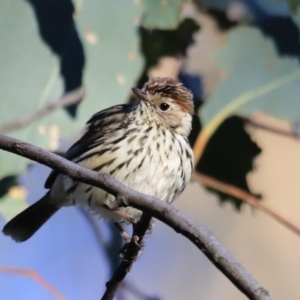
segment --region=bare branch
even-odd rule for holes
[[[122,281],[130,270],[134,261],[138,258],[143,245],[142,241],[145,233],[149,227],[148,220],[152,218],[144,214],[142,218],[134,227],[131,243],[126,247],[126,251],[118,268],[111,279],[106,285],[107,289],[102,299],[106,300],[113,299],[119,287],[130,287]],[[109,249],[106,242],[104,241],[97,225],[95,221],[86,210],[80,208],[80,211],[89,223],[93,231],[98,244],[105,248],[107,258],[110,258],[108,253]],[[134,286],[130,286],[133,290],[134,290]],[[135,292],[139,292],[136,289]],[[146,299],[146,295],[144,298]]]
[[[15,267],[0,266],[0,273],[4,273],[17,275],[26,276],[30,278],[36,282],[42,287],[48,291],[55,299],[60,300],[66,300],[66,297],[65,297],[54,287],[47,281],[37,272],[35,270],[29,269],[13,268]]]
[[[144,286],[138,287],[131,282],[127,282],[129,281],[127,280],[123,282],[121,286],[121,290],[131,294],[135,298],[141,300],[148,300],[153,299],[160,300],[160,298],[156,295],[150,295],[145,293],[141,290],[143,287]],[[123,298],[125,299],[124,296]],[[119,294],[120,296],[120,293]]]
[[[257,128],[271,132],[277,134],[290,137],[296,138],[300,138],[300,133],[298,132],[285,130],[280,128],[268,125],[257,121],[252,118],[242,117],[240,117],[245,123]]]
[[[143,213],[141,218],[139,222],[135,225],[133,225],[133,231],[132,238],[129,244],[124,246],[126,246],[125,251],[120,264],[114,273],[110,281],[106,285],[107,288],[101,300],[113,300],[115,296],[117,291],[126,275],[130,272],[133,263],[138,259],[144,245],[143,242],[143,238],[150,226],[151,221],[151,217],[145,213]]]
[[[55,102],[46,105],[40,108],[33,112],[21,117],[17,119],[2,125],[0,125],[0,134],[2,134],[25,126],[57,109],[69,106],[69,105],[78,103],[84,96],[85,93],[83,88],[79,86],[79,88],[67,93]]]
[[[101,250],[101,254],[104,247],[107,256],[108,258],[108,246],[106,242],[103,237],[103,235],[99,228],[98,224],[91,214],[87,210],[80,206],[78,211],[79,211],[88,223],[92,231],[96,242]]]
[[[80,167],[72,162],[40,148],[24,142],[2,135],[0,135],[0,148],[7,151],[20,155],[45,165],[67,175],[75,180],[98,187],[117,197],[117,202],[125,206],[129,205],[141,210],[160,220],[187,238],[206,255],[209,260],[243,293],[250,299],[255,300],[269,300],[271,299],[268,293],[230,254],[225,248],[208,230],[197,224],[184,215],[173,206],[158,199],[132,190],[105,173],[98,173],[94,171]]]
[[[208,176],[194,171],[191,178],[199,182],[208,187],[213,188],[217,190],[225,193],[239,199],[260,210],[264,212],[295,233],[300,237],[300,227],[296,225],[280,214],[276,212],[254,196],[240,189],[235,186],[219,181],[214,178]]]

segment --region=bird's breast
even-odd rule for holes
[[[187,183],[190,179],[193,166],[193,158],[192,151],[186,138],[173,134],[165,129],[157,128],[157,126],[146,125],[138,127],[133,126],[119,130],[109,137],[103,137],[103,142],[97,147],[84,154],[87,158],[80,161],[80,165],[98,172],[108,173],[117,180],[136,191],[156,197],[164,201],[171,202],[182,192]],[[105,204],[109,205],[114,200],[113,196],[102,190],[82,183],[75,183],[70,179],[65,179],[65,189],[71,191],[69,198],[69,203],[87,203],[94,211]],[[130,212],[130,214],[136,214],[136,209]],[[99,213],[103,215],[103,211]]]

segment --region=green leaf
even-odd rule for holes
[[[142,68],[142,60],[139,54],[139,46],[137,25],[142,13],[142,6],[131,1],[125,3],[121,1],[90,0],[83,2],[83,6],[80,10],[77,19],[78,29],[86,50],[87,63],[84,76],[87,95],[78,112],[79,120],[86,119],[97,111],[116,104],[124,103],[128,97]]]
[[[226,45],[212,54],[219,69],[219,74],[222,76],[216,88],[199,111],[203,127],[194,145],[194,151],[197,171],[211,176],[220,181],[233,185],[250,193],[246,178],[247,173],[253,169],[253,159],[261,151],[244,130],[243,121],[235,116],[248,116],[257,111],[261,111],[279,118],[293,121],[300,117],[300,105],[299,101],[300,87],[300,72],[298,59],[279,55],[273,41],[265,36],[257,29],[249,27],[238,27],[228,32]],[[237,208],[240,204],[231,195],[218,192],[221,200],[228,199],[233,200]],[[237,120],[233,124],[229,124],[233,119]]]
[[[233,3],[240,3],[238,2],[233,2],[230,0],[193,0],[200,9],[204,7],[204,8],[215,9],[222,11],[226,11],[227,10],[229,5]]]
[[[300,3],[300,0],[284,0],[286,1],[280,0],[269,0],[271,1],[269,2],[282,3],[286,2],[292,10],[296,11],[299,7]]]
[[[300,117],[300,106],[299,102],[300,86],[300,78],[299,61],[295,58],[280,57],[277,52],[274,44],[271,40],[264,37],[259,30],[248,27],[241,27],[231,31],[228,38],[228,42],[226,46],[215,54],[215,59],[220,68],[225,78],[220,82],[217,88],[206,104],[201,110],[201,114],[205,125],[214,129],[226,118],[234,114],[243,115],[247,116],[257,111],[261,111],[279,118],[292,121]]]
[[[35,17],[29,4],[24,1],[18,2],[12,2],[5,0],[0,3],[0,16],[2,23],[0,27],[1,50],[0,65],[1,70],[0,74],[2,102],[2,108],[0,111],[0,116],[1,124],[18,119],[18,117],[33,111],[38,107],[44,104],[50,99],[58,99],[62,89],[60,80],[58,80],[58,61],[51,53],[39,38],[38,30],[35,21]],[[54,114],[38,123],[34,123],[26,128],[9,133],[11,136],[29,141],[38,145],[49,148],[51,141],[49,130],[54,124],[61,125],[57,122],[61,120],[66,124],[65,128],[71,128],[70,123],[64,112],[61,111]],[[0,179],[5,176],[19,173],[25,170],[27,161],[23,158],[1,151],[0,154]],[[45,135],[39,135],[38,130],[39,126],[43,126],[45,130]],[[14,18],[17,14],[19,18]]]
[[[178,25],[180,21],[180,12],[183,0],[144,0],[142,1],[144,8],[144,15],[142,24],[144,28],[149,29],[175,29]]]
[[[13,137],[27,141],[41,147],[52,150],[56,149],[61,138],[71,138],[81,129],[92,114],[109,106],[125,102],[136,79],[142,67],[142,61],[138,53],[137,22],[141,15],[142,9],[141,5],[136,5],[133,1],[125,4],[109,1],[92,0],[83,2],[76,16],[78,30],[84,43],[87,60],[87,65],[84,76],[85,88],[87,95],[78,110],[78,117],[74,121],[62,108],[23,128],[9,133]],[[2,107],[0,114],[1,124],[17,119],[25,114],[30,113],[46,103],[57,100],[63,92],[63,86],[59,74],[59,63],[56,57],[42,40],[39,35],[38,28],[32,8],[26,1],[16,2],[5,0],[0,3],[0,16],[2,24],[0,28],[1,50],[0,64],[1,70],[0,74]],[[25,171],[28,161],[16,155],[0,151],[0,178],[10,175],[18,174]],[[118,12],[122,5],[122,13]]]
[[[125,102],[142,68],[142,61],[139,54],[138,47],[137,25],[142,13],[142,7],[131,2],[125,4],[121,3],[93,0],[83,3],[76,15],[77,25],[86,53],[87,61],[84,78],[87,95],[78,108],[76,120],[72,118],[62,108],[32,123],[24,128],[8,133],[9,135],[47,149],[55,150],[59,144],[60,139],[73,137],[80,130],[91,115],[107,107]],[[0,76],[1,85],[0,89],[3,103],[0,112],[0,125],[32,112],[50,101],[55,101],[62,95],[64,88],[59,75],[59,62],[57,58],[39,36],[39,30],[31,6],[25,2],[12,2],[5,0],[0,3],[0,15],[2,23],[0,29],[1,48],[0,65],[1,69]],[[10,192],[0,199],[0,213],[7,221],[27,207],[25,193],[14,193]],[[28,162],[25,158],[0,150],[0,179],[12,175],[16,175],[25,171]],[[118,12],[122,4],[122,14]],[[16,14],[19,18],[13,18]]]

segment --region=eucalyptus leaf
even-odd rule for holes
[[[142,24],[144,28],[149,29],[164,29],[166,30],[175,29],[178,25],[180,21],[180,12],[183,0],[141,0],[144,7],[144,13],[143,20]]]
[[[77,20],[78,29],[83,42],[87,59],[86,69],[84,75],[87,94],[83,103],[79,108],[78,114],[79,120],[86,119],[96,112],[107,107],[125,102],[131,92],[131,88],[134,86],[142,67],[143,62],[139,52],[138,29],[139,22],[143,9],[139,3],[118,1],[92,0],[84,2],[78,13]]]
[[[229,8],[228,7],[232,2],[232,0],[194,0],[194,1],[198,7],[203,8],[201,7],[212,9],[216,9],[221,11],[225,11]],[[239,2],[234,2],[237,3]]]
[[[300,0],[284,0],[286,1],[280,0],[268,0],[271,2],[283,3],[287,3],[292,10],[295,11],[299,8],[300,4]]]
[[[17,119],[25,114],[33,111],[37,108],[52,100],[58,99],[62,90],[62,85],[61,81],[58,77],[59,69],[57,59],[40,39],[36,22],[35,17],[30,5],[24,1],[16,2],[5,0],[0,2],[0,16],[2,23],[0,27],[1,50],[0,63],[1,70],[0,75],[0,87],[2,106],[0,113],[1,124]],[[9,133],[11,136],[31,142],[40,146],[48,148],[53,140],[50,133],[51,129],[55,127],[57,131],[61,131],[61,125],[64,124],[64,129],[66,135],[71,133],[74,130],[70,120],[63,111],[58,111],[37,122],[36,122],[25,128]],[[9,175],[17,174],[25,170],[27,163],[26,159],[1,151],[0,154],[0,178]],[[11,17],[18,15],[18,18]]]
[[[81,3],[81,7],[77,7],[76,22],[88,59],[84,75],[85,88],[87,95],[78,110],[77,118],[73,120],[62,108],[23,128],[8,133],[12,136],[50,150],[55,150],[58,146],[61,138],[69,138],[73,136],[80,130],[91,115],[100,110],[113,105],[125,102],[142,66],[142,61],[138,53],[137,22],[142,12],[142,6],[134,3],[114,2],[94,0]],[[59,75],[59,61],[40,37],[37,23],[31,6],[24,1],[18,2],[12,2],[5,0],[0,3],[0,15],[2,24],[0,28],[1,50],[0,63],[1,71],[0,75],[2,102],[0,113],[1,124],[8,122],[33,111],[51,101],[56,101],[63,93],[64,88]],[[1,151],[0,156],[0,178],[10,175],[18,174],[25,171],[28,161],[22,157]],[[122,15],[117,11],[122,7]],[[16,14],[19,18],[13,18]]]
[[[292,121],[297,120],[300,116],[300,104],[299,100],[300,90],[300,72],[298,59],[287,57],[280,57],[277,52],[274,43],[269,39],[264,37],[261,32],[257,29],[249,27],[240,27],[232,30],[229,34],[227,45],[216,53],[214,56],[216,62],[222,71],[223,77],[217,88],[210,98],[201,110],[201,114],[204,125],[210,124],[219,123],[227,117],[234,114],[247,116],[257,111],[261,111],[279,118]]]
[[[257,28],[240,26],[230,30],[227,34],[225,46],[216,50],[211,54],[217,66],[220,80],[217,86],[211,93],[199,110],[202,126],[194,145],[194,151],[197,171],[210,176],[216,179],[239,188],[259,198],[261,195],[254,195],[249,188],[246,176],[253,168],[253,160],[261,151],[245,130],[243,120],[240,116],[249,116],[258,111],[262,111],[269,115],[292,122],[299,120],[300,116],[300,105],[299,101],[300,89],[300,78],[299,59],[289,56],[281,56],[272,39],[268,38]],[[242,204],[235,198],[223,192],[217,191],[221,201],[228,200],[232,201],[237,209]]]

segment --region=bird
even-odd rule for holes
[[[194,164],[193,152],[189,143],[188,138],[191,128],[192,116],[194,112],[193,97],[192,93],[178,81],[170,78],[153,77],[149,79],[144,85],[142,89],[132,88],[137,100],[130,103],[114,106],[96,113],[87,121],[85,132],[79,140],[73,144],[65,154],[65,158],[83,167],[99,172],[107,173],[117,180],[136,191],[155,197],[168,203],[172,203],[183,191],[190,179]],[[84,183],[78,182],[53,169],[44,184],[48,191],[41,199],[9,221],[3,228],[3,233],[18,242],[26,241],[54,214],[61,208],[74,205],[80,205],[85,207],[95,214],[105,219],[119,227],[124,222],[133,222],[141,217],[142,212],[132,207],[121,207],[117,211],[108,209],[116,197],[101,189]]]

